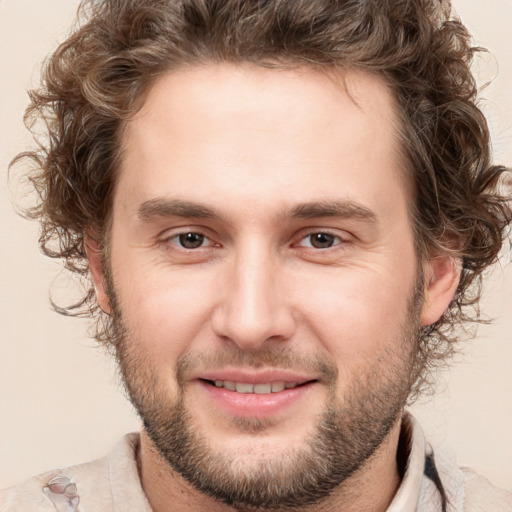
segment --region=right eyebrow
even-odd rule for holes
[[[144,222],[148,222],[155,218],[162,217],[172,217],[197,218],[219,219],[221,217],[212,209],[199,203],[179,200],[175,200],[159,198],[155,198],[146,201],[141,204],[137,211],[138,218]]]

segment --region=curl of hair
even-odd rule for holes
[[[149,87],[159,76],[180,67],[215,62],[247,62],[269,67],[312,66],[322,69],[359,68],[383,77],[394,93],[399,108],[401,141],[416,194],[413,218],[418,255],[423,258],[448,252],[461,261],[462,273],[457,292],[446,314],[420,335],[416,377],[418,390],[428,379],[425,369],[439,364],[452,351],[460,324],[479,319],[478,305],[482,273],[497,258],[511,214],[505,198],[498,193],[499,182],[506,169],[491,164],[489,134],[485,118],[476,104],[476,85],[469,68],[475,53],[482,49],[471,47],[469,33],[452,12],[448,1],[435,0],[85,0],[80,7],[77,28],[43,64],[41,88],[30,93],[31,102],[25,114],[29,129],[44,121],[44,135],[34,150],[18,155],[12,163],[27,158],[35,162],[30,177],[40,201],[27,215],[41,221],[40,245],[44,254],[63,259],[66,268],[82,277],[87,285],[82,301],[67,307],[55,307],[61,313],[96,317],[96,340],[106,343],[112,339],[111,324],[98,308],[90,278],[84,243],[86,231],[95,233],[103,247],[107,247],[109,222],[119,160],[123,125],[141,106]]]

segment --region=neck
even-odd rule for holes
[[[393,428],[387,438],[371,458],[357,472],[344,482],[320,503],[302,508],[303,512],[358,512],[362,510],[374,512],[385,512],[393,498],[400,484],[400,477],[397,462],[397,452],[400,432],[401,420],[399,420]],[[184,510],[192,512],[235,512],[233,508],[208,496],[203,494],[194,488],[170,467],[157,450],[146,432],[142,430],[139,457],[140,476],[143,488],[154,512],[172,512]],[[281,512],[276,509],[268,512]]]

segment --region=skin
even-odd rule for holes
[[[142,107],[123,132],[123,157],[114,200],[109,259],[112,283],[123,318],[128,351],[153,370],[155,388],[171,400],[178,396],[180,384],[186,392],[184,402],[193,426],[217,453],[236,453],[245,471],[256,468],[259,461],[277,460],[294,447],[303,446],[334,395],[335,403],[345,407],[350,391],[361,376],[407,376],[414,343],[405,322],[427,325],[436,321],[446,309],[458,283],[458,271],[451,258],[438,256],[421,263],[424,277],[423,302],[414,317],[410,313],[410,303],[419,271],[409,214],[412,198],[398,144],[394,100],[380,79],[360,71],[343,71],[343,83],[315,70],[269,70],[250,65],[238,66],[223,64],[175,71],[157,80]],[[224,353],[260,354],[264,351],[286,351],[305,360],[324,359],[337,371],[332,391],[313,369],[296,368],[296,372],[315,381],[297,400],[271,414],[226,411],[207,393],[197,377],[220,370]],[[399,418],[372,457],[326,499],[307,510],[329,511],[386,510],[399,484],[396,454],[400,425]],[[232,508],[201,493],[168,466],[143,429],[141,439],[140,466],[142,485],[155,512],[175,510],[220,511]],[[88,252],[100,307],[111,314],[112,306],[98,248],[90,238]],[[175,370],[181,357],[198,357],[198,363],[179,384]],[[180,246],[179,234],[198,233],[205,236],[203,246],[191,250]],[[312,246],[312,233],[329,233],[333,246],[322,249]],[[297,216],[298,206],[322,205],[322,213]],[[255,372],[251,364],[235,368],[231,359],[228,371]]]

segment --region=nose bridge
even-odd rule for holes
[[[236,258],[234,277],[234,301],[232,305],[235,309],[239,309],[241,314],[246,317],[248,323],[252,320],[260,322],[270,316],[271,308],[271,302],[275,300],[273,286],[273,282],[275,282],[274,269],[275,262],[269,253],[264,251],[259,247],[254,247],[246,251]]]
[[[222,293],[222,300],[216,312],[215,329],[220,336],[229,338],[243,349],[256,349],[269,339],[285,339],[291,336],[293,329],[293,318],[282,289],[279,285],[279,275],[280,271],[278,259],[268,247],[266,243],[254,240],[245,244],[235,252],[228,270]]]

